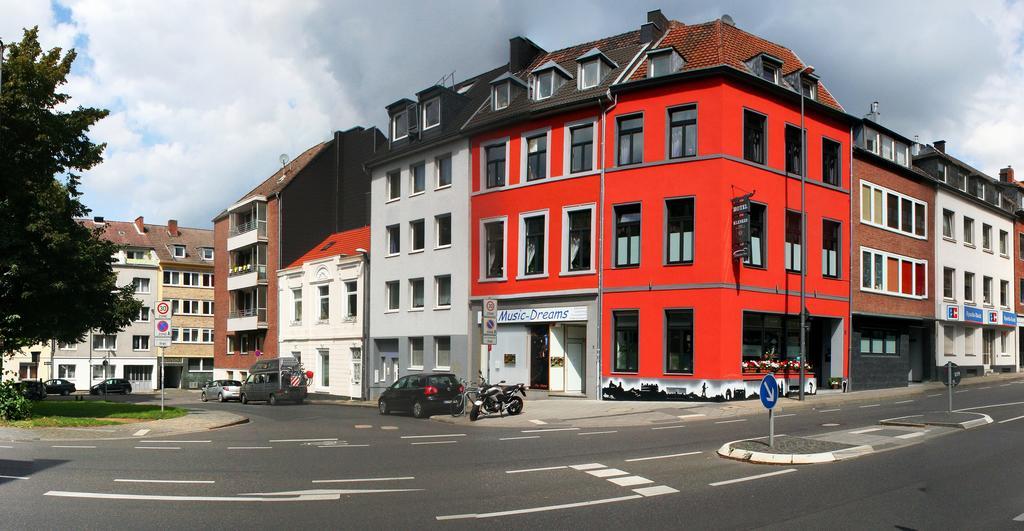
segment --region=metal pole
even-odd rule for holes
[[[165,347],[160,347],[160,368],[159,383],[161,391],[161,411],[164,412],[165,403],[165,386],[163,381],[164,377],[164,372],[165,368],[164,361],[164,355]]]
[[[953,394],[952,377],[952,369],[951,362],[947,362],[946,366],[947,376],[948,402],[948,412],[952,413]]]
[[[2,76],[4,56],[5,46],[4,42],[0,39],[0,96],[2,96],[2,84],[3,76]],[[0,356],[0,376],[2,376],[2,356]],[[2,115],[0,115],[0,119],[2,119]]]
[[[774,447],[774,418],[773,409],[769,409],[769,447]]]
[[[801,180],[800,192],[801,208],[800,273],[800,352],[799,356],[800,378],[799,400],[803,402],[805,393],[806,327],[805,303],[806,273],[806,248],[807,244],[805,191],[806,177],[806,146],[804,97],[802,89],[802,80],[803,72],[801,69],[797,81],[797,89],[800,96],[800,120],[801,150],[800,154],[801,160],[800,176]]]

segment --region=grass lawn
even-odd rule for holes
[[[70,427],[118,424],[128,422],[176,418],[184,415],[188,412],[183,408],[168,407],[161,413],[159,405],[147,405],[101,401],[37,401],[32,403],[32,418],[24,421],[0,422],[4,426],[24,428],[39,427]]]

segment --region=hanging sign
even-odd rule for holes
[[[750,196],[753,194],[745,194],[743,196],[732,198],[732,255],[734,259],[742,260],[750,256]]]

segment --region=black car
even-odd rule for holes
[[[34,380],[25,380],[17,383],[18,388],[24,397],[30,400],[41,400],[45,399],[47,394],[45,386],[42,382]]]
[[[71,382],[64,379],[52,379],[44,382],[46,392],[49,394],[58,394],[66,396],[76,392],[76,386]]]
[[[378,401],[380,414],[385,415],[395,410],[408,411],[418,418],[422,418],[438,412],[449,412],[454,401],[464,390],[455,375],[450,373],[428,373],[401,377],[384,391]]]
[[[117,393],[125,394],[126,395],[132,393],[132,388],[131,384],[127,379],[119,378],[111,378],[92,386],[90,390],[90,394],[95,395]]]

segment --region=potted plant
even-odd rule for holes
[[[842,384],[842,379],[838,377],[833,377],[829,379],[830,387],[832,389],[840,389]]]

